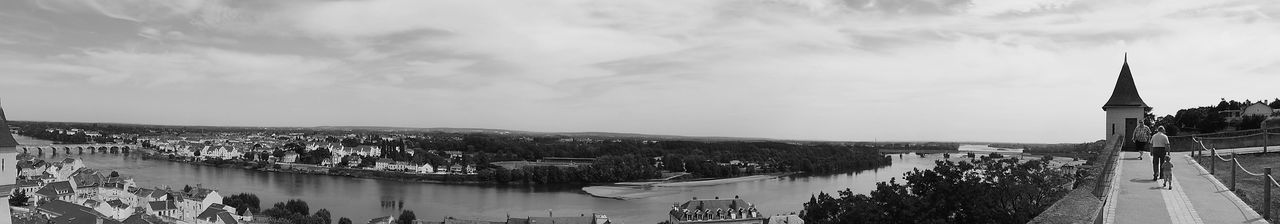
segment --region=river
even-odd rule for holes
[[[217,190],[224,195],[246,192],[258,195],[265,209],[273,203],[295,198],[304,199],[313,211],[322,208],[330,210],[334,217],[347,217],[360,224],[374,217],[399,214],[399,209],[379,206],[381,201],[404,201],[404,209],[411,210],[422,220],[438,220],[448,217],[495,221],[505,220],[506,215],[514,217],[537,216],[575,216],[594,213],[605,214],[616,223],[656,223],[667,219],[666,213],[674,203],[680,203],[694,198],[729,198],[737,196],[753,204],[766,215],[799,212],[811,196],[821,191],[830,193],[847,188],[857,193],[866,193],[874,189],[876,182],[884,181],[916,168],[930,168],[941,155],[937,154],[921,157],[913,155],[893,157],[893,165],[874,170],[832,175],[804,176],[792,176],[709,186],[679,187],[664,187],[651,197],[623,200],[594,197],[583,192],[579,186],[548,186],[530,187],[415,183],[318,175],[261,172],[241,169],[212,167],[160,160],[144,160],[134,156],[100,154],[45,155],[46,160],[70,157],[81,157],[87,167],[105,172],[116,171],[133,178],[142,188],[166,185],[179,189],[186,185],[200,185]],[[16,135],[23,144],[31,145],[48,143]]]

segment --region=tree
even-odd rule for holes
[[[17,194],[13,194],[10,198],[8,203],[12,206],[17,207],[25,206],[28,204],[29,196],[22,192],[18,192]]]
[[[353,224],[351,220],[345,217],[343,217],[339,219],[338,224]]]
[[[183,192],[190,192],[192,189],[192,187],[188,185],[184,185]]]
[[[413,211],[409,210],[405,210],[396,218],[396,222],[400,224],[412,224],[413,221],[417,219]]]
[[[299,214],[303,216],[307,216],[310,210],[308,204],[304,201],[299,199],[291,199],[285,203],[285,209],[292,213]]]
[[[1249,115],[1241,118],[1239,122],[1236,125],[1237,130],[1248,130],[1259,129],[1263,121],[1267,119],[1267,116],[1257,115]]]
[[[897,178],[878,183],[876,189],[868,194],[854,194],[848,189],[840,191],[838,199],[822,192],[805,204],[801,216],[806,222],[819,223],[1026,223],[1069,192],[1066,184],[1072,180],[1070,174],[1049,166],[1047,162],[1042,160],[1021,161],[1017,158],[981,160],[976,163],[941,160],[934,162],[938,165],[928,170],[913,170],[904,175],[901,183]]]
[[[121,175],[116,171],[112,171],[109,175],[108,177],[118,177]]]
[[[223,204],[231,206],[236,208],[236,214],[244,214],[245,211],[249,211],[255,214],[260,213],[260,200],[256,195],[248,193],[241,193],[239,194],[231,195],[223,199]]]
[[[330,212],[326,209],[320,209],[315,212],[314,216],[318,218],[324,224],[332,224],[332,220]]]

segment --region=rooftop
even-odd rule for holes
[[[1151,109],[1142,99],[1137,91],[1135,83],[1127,62],[1127,55],[1125,61],[1122,67],[1111,96],[1108,101],[1104,104],[1103,109],[1106,109],[1116,107],[1142,107],[1147,110]]]
[[[19,145],[10,132],[7,131],[11,129],[7,123],[7,119],[4,114],[3,108],[0,106],[0,130],[4,130],[4,133],[0,133],[0,147],[14,147]]]

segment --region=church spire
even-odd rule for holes
[[[1116,107],[1141,107],[1146,110],[1150,110],[1150,107],[1143,101],[1138,92],[1127,61],[1127,53],[1125,53],[1124,60],[1122,67],[1111,96],[1109,100],[1104,104],[1103,109],[1106,109]]]
[[[3,131],[3,133],[0,133],[0,147],[13,147],[18,145],[17,141],[15,140],[10,131],[2,106],[0,106],[0,131]]]

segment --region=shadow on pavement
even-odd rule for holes
[[[1134,179],[1131,179],[1130,182],[1143,183],[1152,183],[1156,182],[1155,180],[1144,178],[1138,178]]]

